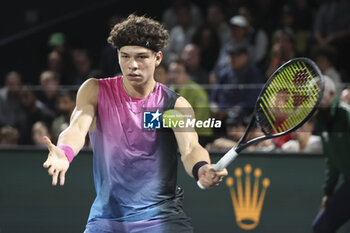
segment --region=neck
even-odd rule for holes
[[[130,97],[139,98],[144,98],[149,96],[153,90],[156,84],[155,80],[153,79],[149,79],[151,80],[141,85],[134,85],[129,82],[128,82],[126,78],[123,78],[122,81],[124,89]]]

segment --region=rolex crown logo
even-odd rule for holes
[[[244,190],[243,192],[242,175],[242,168],[236,168],[234,174],[236,178],[236,191],[234,185],[234,180],[231,176],[226,179],[226,184],[229,188],[232,200],[234,212],[236,217],[236,221],[239,227],[246,230],[250,230],[256,228],[259,222],[262,208],[267,188],[270,184],[270,180],[268,178],[264,178],[262,182],[262,186],[261,191],[259,196],[259,183],[262,173],[261,169],[257,168],[254,171],[254,176],[253,187],[251,183],[251,178],[252,168],[250,164],[248,164],[244,167],[245,177],[245,181]]]

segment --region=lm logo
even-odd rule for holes
[[[156,112],[152,111],[147,111],[143,112],[143,129],[160,129],[161,127],[161,123],[160,116],[163,114],[161,114],[158,109]]]
[[[262,182],[262,188],[259,196],[259,183],[262,173],[261,169],[257,168],[254,171],[254,176],[253,187],[251,183],[251,178],[252,168],[250,164],[244,166],[245,178],[244,191],[243,188],[242,168],[236,168],[234,173],[236,178],[236,189],[234,186],[234,180],[231,176],[226,179],[226,184],[229,188],[232,200],[233,207],[236,218],[236,222],[239,227],[245,230],[251,230],[257,227],[260,219],[260,216],[267,188],[270,184],[270,180],[268,178],[264,178]]]

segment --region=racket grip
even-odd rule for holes
[[[236,148],[231,148],[218,162],[214,167],[213,169],[216,171],[222,170],[222,169],[226,168],[229,164],[233,162],[234,160],[238,155],[238,154],[235,149]],[[207,189],[198,181],[197,182],[197,186],[203,190]]]
[[[213,169],[216,171],[217,171],[221,170],[225,168],[234,161],[238,154],[233,146],[223,157],[222,157],[214,167]]]

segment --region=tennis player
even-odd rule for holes
[[[114,232],[186,233],[193,231],[189,218],[185,214],[182,208],[183,191],[176,186],[177,172],[177,145],[181,154],[181,159],[187,173],[200,181],[203,186],[209,188],[217,186],[227,174],[226,169],[214,172],[208,152],[198,143],[198,136],[193,128],[181,131],[173,130],[144,130],[142,125],[143,119],[143,109],[151,108],[164,110],[175,109],[182,112],[184,108],[193,111],[190,105],[185,99],[154,80],[154,70],[162,61],[162,49],[166,46],[169,34],[160,23],[150,18],[131,15],[127,19],[115,25],[107,41],[117,48],[119,62],[123,76],[104,79],[89,79],[78,90],[76,106],[71,118],[69,127],[61,133],[56,146],[52,144],[48,138],[43,138],[49,150],[48,158],[43,165],[52,177],[52,184],[56,185],[59,177],[61,186],[65,184],[65,175],[72,160],[83,147],[86,134],[89,133],[93,151],[94,179],[97,196],[92,206],[86,228],[85,233]],[[155,120],[159,117],[159,111],[152,114]]]
[[[321,103],[321,108],[317,117],[316,128],[315,132],[320,133],[322,140],[324,153],[326,156],[326,178],[324,186],[324,196],[321,204],[321,208],[313,223],[313,232],[318,233],[334,233],[344,224],[350,219],[350,162],[349,149],[350,127],[350,108],[347,104],[340,102],[336,95],[336,88],[335,84],[328,76],[324,75],[325,85],[324,94]],[[340,175],[343,180],[337,189],[336,188]]]

